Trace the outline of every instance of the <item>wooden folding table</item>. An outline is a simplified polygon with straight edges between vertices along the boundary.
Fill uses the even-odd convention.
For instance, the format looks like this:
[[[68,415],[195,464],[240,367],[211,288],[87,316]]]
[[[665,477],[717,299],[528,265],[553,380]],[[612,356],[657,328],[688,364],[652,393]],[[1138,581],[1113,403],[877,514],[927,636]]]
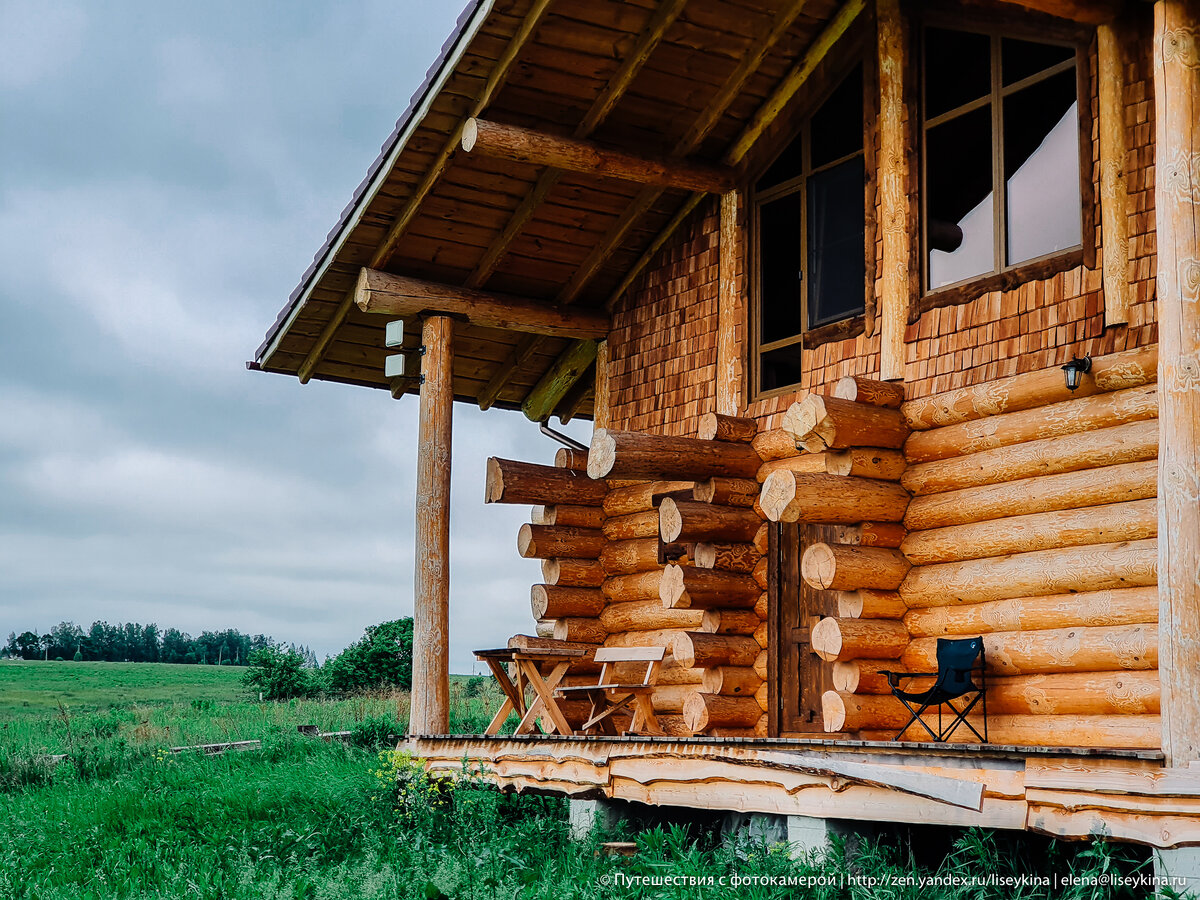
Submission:
[[[561,648],[528,649],[503,648],[475,651],[475,656],[487,664],[506,698],[485,732],[488,736],[498,733],[509,713],[515,710],[521,719],[513,734],[522,734],[532,731],[537,720],[541,717],[543,732],[570,735],[572,731],[554,697],[554,691],[572,663],[586,654],[586,650]],[[545,663],[554,663],[553,668],[546,678],[541,677],[540,666]],[[526,683],[534,691],[533,701],[526,707],[525,698]],[[515,681],[510,677],[507,663],[512,663]]]

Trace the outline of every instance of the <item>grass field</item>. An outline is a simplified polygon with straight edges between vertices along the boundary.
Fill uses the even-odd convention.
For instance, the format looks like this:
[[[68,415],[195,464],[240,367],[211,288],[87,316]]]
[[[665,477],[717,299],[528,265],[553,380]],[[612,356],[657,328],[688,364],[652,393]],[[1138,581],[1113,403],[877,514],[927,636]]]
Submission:
[[[1080,885],[1069,888],[941,887],[918,884],[914,875],[1127,872],[1136,854],[1099,845],[1014,844],[967,831],[947,856],[918,863],[910,848],[879,843],[858,851],[849,868],[838,851],[823,860],[792,860],[784,847],[718,841],[712,831],[671,827],[599,836],[582,845],[568,840],[564,800],[499,794],[465,774],[453,784],[431,784],[412,763],[385,749],[386,735],[407,712],[407,697],[399,695],[265,704],[244,699],[236,671],[196,666],[47,663],[0,663],[0,900],[199,898],[203,900],[331,900],[344,897],[407,900],[628,897],[729,898],[799,897],[826,900],[956,900],[1018,897],[1036,900],[1147,896],[1144,891]],[[493,685],[481,696],[469,696],[465,679],[457,679],[452,688],[454,730],[478,731],[500,700]],[[165,752],[173,744],[261,739],[262,751],[209,757]],[[356,743],[325,742],[296,734],[297,723],[355,731]],[[636,837],[639,851],[631,858],[603,855],[595,841],[610,837]],[[855,873],[898,882],[888,889],[850,884],[844,876]],[[731,876],[793,880],[792,886],[764,883],[722,886]],[[816,887],[797,887],[796,879],[824,880]],[[48,752],[68,754],[62,762],[47,762]]]

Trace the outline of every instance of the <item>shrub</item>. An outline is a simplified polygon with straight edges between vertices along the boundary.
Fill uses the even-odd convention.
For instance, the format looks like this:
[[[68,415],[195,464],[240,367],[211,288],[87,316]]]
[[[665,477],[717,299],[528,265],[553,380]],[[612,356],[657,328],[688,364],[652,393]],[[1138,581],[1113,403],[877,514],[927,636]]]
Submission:
[[[351,732],[350,741],[353,745],[368,749],[378,749],[387,747],[394,743],[392,736],[404,733],[404,727],[389,717],[383,716],[365,718],[354,727]]]
[[[274,646],[270,646],[253,653],[250,658],[250,666],[243,678],[243,684],[253,692],[261,692],[265,700],[289,700],[293,698],[310,696],[317,692],[318,687],[309,670],[304,669],[304,657],[295,650]]]
[[[411,688],[412,669],[413,621],[410,617],[367,627],[363,637],[326,664],[331,689],[342,692],[388,687]]]
[[[73,657],[73,661],[78,662],[83,661],[83,656],[81,651],[77,650]]]

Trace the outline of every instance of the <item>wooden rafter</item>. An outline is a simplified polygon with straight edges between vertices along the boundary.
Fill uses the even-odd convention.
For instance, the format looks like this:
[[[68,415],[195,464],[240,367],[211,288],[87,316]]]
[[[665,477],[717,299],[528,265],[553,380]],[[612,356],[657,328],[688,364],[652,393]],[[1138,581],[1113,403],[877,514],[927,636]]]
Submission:
[[[726,153],[724,159],[727,165],[739,165],[765,131],[770,127],[832,48],[845,33],[865,7],[865,0],[847,0],[772,94],[759,109],[750,123]],[[705,195],[695,194],[687,199],[626,275],[608,299],[607,305],[610,309],[699,204]]]
[[[536,352],[542,344],[540,337],[536,335],[526,335],[516,346],[508,358],[504,361],[478,395],[477,400],[481,411],[490,408],[515,372],[521,368]]]
[[[416,216],[423,202],[440,179],[461,139],[461,125],[450,138],[400,213],[370,260],[369,267],[377,268],[390,256],[400,239]],[[505,82],[512,67],[544,16],[552,0],[534,0],[533,5],[494,67],[468,115],[475,116],[488,105]],[[348,314],[353,303],[353,291],[344,297],[298,370],[299,382],[307,383],[330,345],[337,330]]]
[[[468,120],[463,130],[461,146],[464,152],[564,170],[664,187],[712,193],[724,193],[734,184],[735,173],[732,169],[684,160],[654,159],[599,146],[589,141],[552,135],[537,130],[473,118]]]
[[[592,340],[574,342],[555,362],[534,387],[522,403],[522,410],[530,420],[539,421],[547,419],[572,388],[590,368],[596,357],[597,342]]]
[[[566,309],[523,298],[436,283],[364,267],[360,272],[355,291],[355,302],[362,311],[404,318],[431,312],[462,318],[473,324],[485,327],[557,337],[588,339],[605,338],[610,327],[608,315],[592,310]]]
[[[1000,0],[1000,2],[1021,7],[1027,10],[1043,13],[1087,25],[1098,25],[1112,22],[1119,13],[1121,4],[1116,0]]]

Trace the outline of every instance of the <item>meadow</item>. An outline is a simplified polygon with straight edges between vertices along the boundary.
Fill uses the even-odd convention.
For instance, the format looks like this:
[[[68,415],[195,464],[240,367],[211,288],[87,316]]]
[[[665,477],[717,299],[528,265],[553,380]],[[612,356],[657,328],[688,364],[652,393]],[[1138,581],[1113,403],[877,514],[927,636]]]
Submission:
[[[786,847],[720,839],[705,823],[657,826],[634,832],[631,825],[575,843],[568,836],[565,800],[497,793],[468,771],[451,782],[429,782],[414,762],[389,749],[388,737],[408,713],[403,693],[264,704],[245,695],[234,672],[213,667],[99,663],[0,663],[0,899],[43,900],[94,898],[408,898],[427,900],[446,898],[732,897],[893,898],[1069,898],[1144,897],[1146,892],[1080,885],[1070,888],[922,887],[913,875],[1129,871],[1137,854],[1104,845],[1021,844],[980,832],[967,832],[932,861],[917,843],[885,840],[861,845],[848,861],[839,847],[824,859],[792,860]],[[499,702],[494,686],[458,677],[452,689],[454,730],[478,731]],[[262,750],[213,756],[167,751],[180,744],[261,739]],[[300,724],[353,732],[350,742],[324,741],[296,733]],[[600,840],[636,839],[638,850],[632,858],[607,855]],[[790,886],[760,882],[727,887],[731,876],[791,880]],[[887,888],[866,886],[861,876],[897,881]],[[66,753],[63,761],[47,762],[46,753]]]

